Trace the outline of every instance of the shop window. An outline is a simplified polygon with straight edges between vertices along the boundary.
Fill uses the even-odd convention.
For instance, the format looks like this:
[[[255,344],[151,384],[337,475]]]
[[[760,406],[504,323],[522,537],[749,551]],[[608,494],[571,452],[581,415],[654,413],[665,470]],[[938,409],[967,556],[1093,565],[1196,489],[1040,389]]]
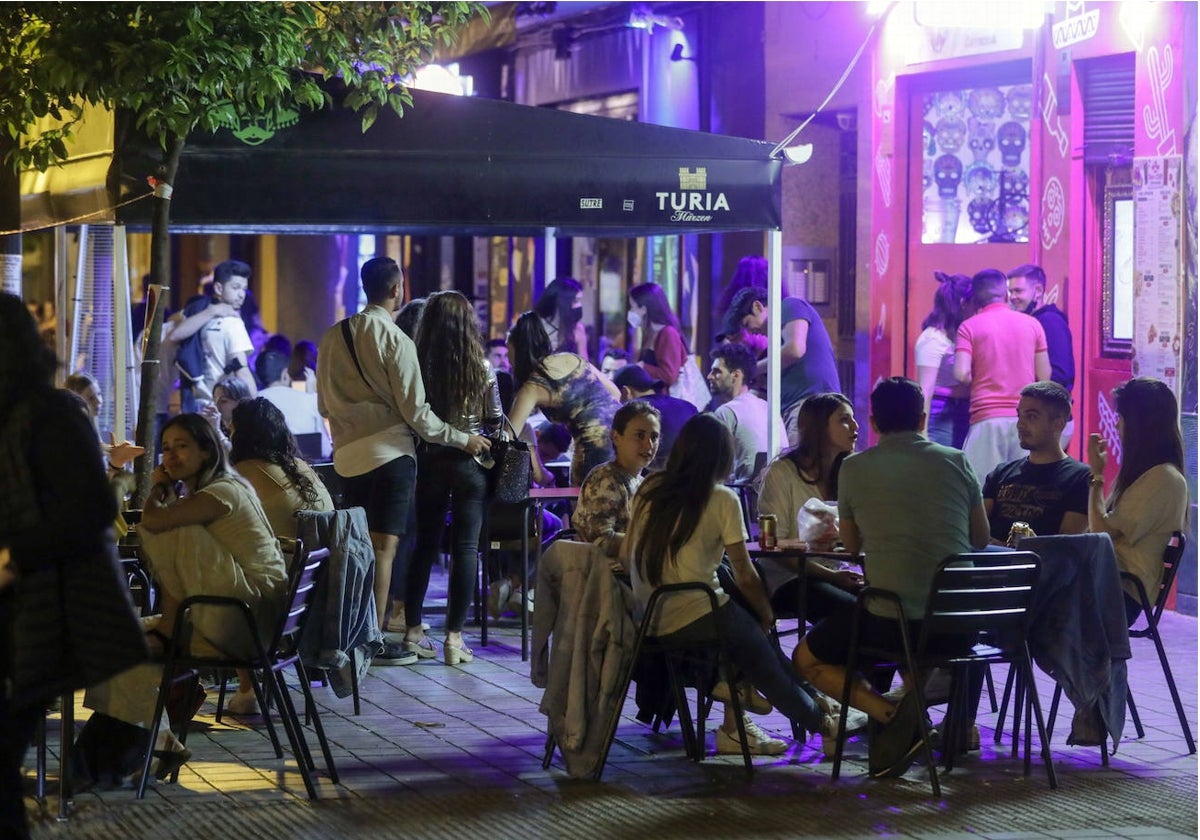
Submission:
[[[1032,85],[1014,84],[948,89],[926,93],[923,102],[922,169],[922,244],[964,244],[1029,241],[1029,131],[1032,106]]]
[[[1103,246],[1102,257],[1103,290],[1102,295],[1102,352],[1107,357],[1128,358],[1131,354],[1133,331],[1134,285],[1134,207],[1129,167],[1122,167],[1106,171],[1103,192],[1102,227]]]

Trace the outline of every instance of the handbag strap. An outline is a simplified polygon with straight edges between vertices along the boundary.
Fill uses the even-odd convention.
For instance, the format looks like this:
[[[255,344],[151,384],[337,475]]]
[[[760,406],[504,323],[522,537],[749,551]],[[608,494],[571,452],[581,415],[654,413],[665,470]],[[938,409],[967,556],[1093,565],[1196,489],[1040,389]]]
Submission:
[[[351,357],[363,381],[370,387],[370,383],[365,376],[357,355],[354,345],[351,332],[347,318],[341,322],[342,333],[347,347]]]

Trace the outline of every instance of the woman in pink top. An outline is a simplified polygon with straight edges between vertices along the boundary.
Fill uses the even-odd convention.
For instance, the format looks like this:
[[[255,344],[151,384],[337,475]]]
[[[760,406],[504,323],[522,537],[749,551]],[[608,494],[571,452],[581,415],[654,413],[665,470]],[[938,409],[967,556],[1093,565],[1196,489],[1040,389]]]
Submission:
[[[668,388],[674,385],[679,378],[681,369],[688,353],[680,332],[680,324],[665,296],[662,287],[654,283],[643,283],[632,288],[629,293],[630,303],[627,317],[631,328],[642,330],[642,344],[636,360],[653,378],[661,380]]]

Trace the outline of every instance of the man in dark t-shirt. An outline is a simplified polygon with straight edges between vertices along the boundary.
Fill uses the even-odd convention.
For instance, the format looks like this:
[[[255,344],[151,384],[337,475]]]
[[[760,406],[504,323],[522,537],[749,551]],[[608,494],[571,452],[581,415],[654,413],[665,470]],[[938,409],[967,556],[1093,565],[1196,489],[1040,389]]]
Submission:
[[[992,541],[1001,544],[1006,542],[1012,523],[1024,520],[1037,535],[1073,534],[1086,532],[1090,471],[1087,465],[1067,456],[1062,449],[1060,437],[1071,412],[1070,396],[1062,386],[1052,381],[1044,381],[1025,386],[1020,395],[1017,426],[1020,446],[1030,453],[1027,457],[1001,464],[988,474],[983,487],[984,504],[988,515]]]
[[[831,340],[820,316],[810,303],[800,298],[786,297],[781,300],[781,326],[782,336],[780,386],[781,410],[791,447],[797,444],[796,418],[803,400],[818,393],[840,392],[840,381]],[[732,333],[743,328],[762,334],[766,334],[768,319],[767,290],[759,287],[749,287],[738,292],[725,316],[725,333]],[[759,363],[760,373],[765,371],[767,362],[764,358]]]
[[[663,392],[664,382],[653,378],[638,364],[628,364],[614,373],[613,382],[620,390],[622,404],[638,399],[644,400],[660,412],[661,437],[657,453],[648,470],[655,471],[664,469],[672,447],[680,429],[698,410],[688,401],[673,397]]]

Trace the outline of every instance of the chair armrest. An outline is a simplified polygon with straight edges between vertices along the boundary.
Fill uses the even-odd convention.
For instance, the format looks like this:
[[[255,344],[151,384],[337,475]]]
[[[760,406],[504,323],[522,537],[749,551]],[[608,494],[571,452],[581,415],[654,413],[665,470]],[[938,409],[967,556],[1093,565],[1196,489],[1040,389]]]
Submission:
[[[187,597],[179,605],[175,621],[174,638],[179,639],[186,628],[185,623],[188,619],[190,609],[199,605],[218,607],[236,610],[246,622],[253,638],[260,638],[255,617],[249,605],[243,600],[227,596],[221,596],[200,594]]]

